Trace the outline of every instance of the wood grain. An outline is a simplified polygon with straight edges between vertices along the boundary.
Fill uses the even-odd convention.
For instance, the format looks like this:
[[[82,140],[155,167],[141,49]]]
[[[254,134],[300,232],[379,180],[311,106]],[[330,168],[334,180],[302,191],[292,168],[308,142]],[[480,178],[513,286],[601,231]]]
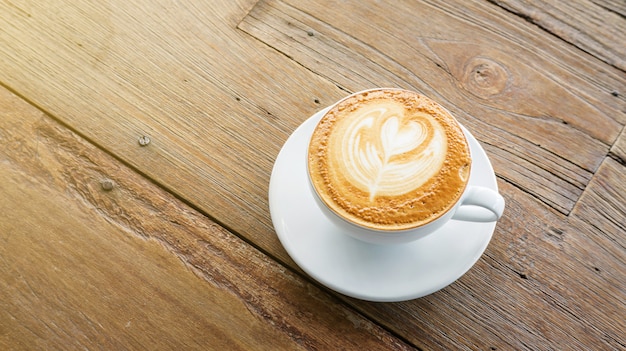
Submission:
[[[604,236],[602,228],[595,228],[577,217],[565,218],[508,183],[500,182],[500,190],[507,195],[507,215],[502,219],[484,256],[467,274],[446,289],[420,299],[396,304],[392,307],[383,304],[353,303],[389,328],[395,328],[397,333],[409,336],[409,340],[423,349],[460,349],[469,350],[494,348],[498,350],[571,349],[596,349],[621,350],[626,344],[623,334],[626,327],[620,316],[626,312],[626,290],[623,285],[626,280],[626,249]],[[621,181],[626,172],[622,169],[616,169]],[[623,214],[623,209],[617,207],[614,213]],[[615,198],[612,205],[619,204],[620,198]],[[455,316],[455,322],[451,324],[449,316]]]
[[[607,248],[615,247],[622,250],[622,255],[616,255],[615,259],[619,260],[626,265],[626,257],[623,251],[626,247],[626,207],[623,205],[626,204],[626,165],[611,158],[607,158],[593,179],[588,188],[572,213],[572,215],[598,228],[611,242],[606,244]]]
[[[0,1],[0,83],[24,98],[30,105],[0,88],[0,348],[183,348],[372,349],[624,349],[626,250],[624,242],[624,139],[626,78],[623,71],[606,63],[614,52],[609,48],[604,56],[573,46],[566,35],[558,37],[488,1],[399,1],[391,5],[377,1],[198,1]],[[290,133],[310,115],[351,91],[382,85],[415,88],[441,101],[478,137],[493,162],[508,207],[483,258],[455,284],[425,298],[401,303],[369,303],[343,297],[320,287],[302,274],[280,245],[270,223],[266,190],[274,157]],[[548,13],[572,26],[592,24],[575,11],[570,21],[564,7]],[[581,45],[612,42],[593,29]],[[618,13],[621,5],[600,0],[603,8]],[[136,141],[146,135],[152,141],[143,147]]]
[[[252,1],[173,3],[167,0],[135,2],[115,1],[47,1],[16,3],[0,2],[0,23],[4,24],[0,33],[0,70],[4,84],[90,141],[106,150],[214,218],[221,224],[247,238],[284,261],[290,260],[274,235],[267,206],[267,193],[271,167],[280,147],[295,127],[319,109],[340,97],[341,90],[270,48],[236,29],[236,25],[252,6]],[[137,140],[145,134],[153,140],[148,147],[139,147]]]
[[[425,4],[403,3],[394,17],[386,16],[384,5],[369,2],[367,7],[344,1],[327,7],[324,2],[261,1],[238,27],[350,91],[378,85],[407,86],[431,93],[446,103],[478,137],[489,154],[498,175],[508,181],[499,183],[507,199],[507,215],[500,221],[494,238],[484,257],[471,271],[450,287],[425,298],[392,306],[352,302],[355,306],[423,349],[556,349],[567,347],[574,349],[596,348],[619,349],[624,347],[622,323],[614,323],[624,311],[624,247],[614,240],[603,240],[602,230],[595,230],[577,217],[562,216],[572,210],[624,124],[623,101],[611,91],[624,85],[621,72],[603,66],[524,23],[513,20],[479,3],[429,6]],[[612,82],[598,95],[597,70],[611,77]],[[565,81],[577,80],[584,91],[573,94]],[[572,110],[563,110],[564,101],[590,112],[584,115]],[[593,69],[572,62],[570,54],[581,59]],[[452,315],[461,317],[452,325],[446,317]],[[609,108],[598,114],[597,105]],[[614,180],[610,186],[619,186],[620,180]],[[500,16],[513,23],[506,26]],[[567,62],[570,67],[564,69],[560,62]],[[600,129],[595,123],[609,123]],[[608,253],[596,258],[594,252]],[[527,195],[543,200],[546,206]],[[562,116],[558,123],[552,118]]]
[[[519,1],[515,0],[489,0],[493,3],[504,8],[588,53],[621,70],[626,72],[626,48],[623,37],[626,32],[626,21],[624,17],[624,2],[621,3],[622,8],[617,7],[619,3],[612,4],[598,4],[594,1],[579,0],[564,2],[542,2],[530,0]]]
[[[610,151],[610,156],[616,158],[618,162],[622,164],[626,164],[626,128],[624,129],[623,129],[621,134],[616,141],[612,147]]]
[[[336,6],[326,6],[323,1],[302,3],[296,2],[262,1],[252,10],[239,27],[306,66],[349,90],[381,85],[410,87],[424,92],[441,101],[486,145],[495,164],[497,173],[565,214],[569,213],[590,178],[590,173],[597,168],[624,122],[623,102],[608,92],[624,85],[621,72],[603,67],[583,56],[576,59],[582,62],[571,62],[572,49],[546,37],[522,21],[514,25],[503,23],[502,14],[476,3],[467,8],[453,9],[442,3],[436,6],[414,3],[402,3],[395,17],[385,16],[385,5],[371,4],[361,6],[344,2]],[[604,94],[597,94],[599,86],[595,74],[602,70],[613,82]],[[536,46],[537,38],[532,36],[537,36],[553,45],[549,48],[543,42]],[[577,93],[571,89],[570,81],[576,81]],[[567,69],[561,66],[562,62],[572,63]],[[362,25],[366,17],[368,26]],[[502,24],[496,28],[493,23]]]
[[[626,17],[626,3],[620,0],[593,0],[591,1],[604,9],[608,11],[610,11],[622,16],[622,17]]]
[[[4,89],[0,89],[0,246],[0,350],[62,349],[197,349],[201,350],[300,349],[410,349],[407,345],[342,304],[336,299],[272,260],[125,166]],[[111,180],[112,188],[102,185]]]

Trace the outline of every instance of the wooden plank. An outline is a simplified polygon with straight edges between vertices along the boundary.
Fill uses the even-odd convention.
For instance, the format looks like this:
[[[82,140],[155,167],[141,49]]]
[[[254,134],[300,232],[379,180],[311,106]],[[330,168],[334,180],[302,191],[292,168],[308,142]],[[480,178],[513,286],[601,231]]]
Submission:
[[[586,349],[619,350],[626,346],[623,335],[626,325],[621,317],[626,313],[626,291],[623,286],[626,279],[626,249],[614,241],[606,240],[602,230],[579,220],[565,218],[506,182],[499,182],[501,191],[507,195],[507,214],[499,223],[495,234],[485,254],[469,272],[452,285],[432,295],[416,300],[396,304],[392,307],[383,304],[353,303],[367,315],[374,316],[383,324],[408,338],[422,349],[505,350],[568,349]]]
[[[486,105],[496,110],[504,110],[535,118],[531,120],[539,125],[542,121],[536,117],[548,117],[573,124],[590,135],[606,143],[612,143],[619,130],[607,131],[601,125],[608,126],[623,125],[626,121],[623,99],[615,99],[610,93],[624,89],[624,76],[622,72],[599,62],[594,58],[572,47],[519,19],[507,15],[505,11],[481,1],[474,1],[454,3],[433,1],[423,2],[404,2],[391,9],[386,4],[344,1],[336,6],[330,6],[323,0],[304,2],[288,0],[283,2],[306,14],[313,14],[316,19],[358,40],[361,45],[388,56],[414,75],[442,94],[450,95],[456,91],[474,96],[473,105]],[[280,6],[281,0],[261,1],[256,7]],[[481,66],[490,72],[479,73],[471,69]],[[567,133],[566,127],[557,128],[563,138]],[[328,40],[334,37],[320,39],[314,35],[310,40]],[[561,106],[563,101],[571,103],[572,107]],[[476,62],[477,58],[487,59],[487,62]],[[386,15],[392,9],[394,16]],[[362,22],[367,17],[367,26]],[[314,34],[316,28],[309,28]],[[342,40],[350,43],[347,37]]]
[[[102,151],[96,148],[4,89],[0,91],[0,350],[60,349],[197,349],[201,350],[300,349],[410,349],[406,345],[298,275],[278,264]]]
[[[498,174],[536,196],[563,213],[569,213],[594,171],[600,163],[624,122],[623,101],[609,93],[616,87],[624,84],[622,75],[583,56],[578,58],[591,66],[586,68],[578,63],[567,69],[561,66],[561,60],[570,61],[569,55],[580,56],[561,43],[551,42],[549,48],[544,43],[534,46],[537,36],[550,43],[540,31],[534,31],[524,22],[496,27],[491,22],[503,23],[502,14],[476,4],[464,12],[438,4],[445,9],[418,3],[402,4],[397,16],[385,16],[386,10],[378,4],[357,5],[346,1],[336,6],[326,6],[323,1],[302,3],[296,2],[262,1],[252,10],[238,27],[350,91],[380,85],[411,87],[433,96],[444,104],[486,144],[495,163]],[[598,93],[597,71],[612,77],[603,95]],[[580,91],[575,92],[565,83],[573,80]],[[362,18],[368,18],[368,26],[363,26]]]
[[[626,2],[625,2],[621,0],[592,0],[592,2],[603,8],[607,10],[615,13],[623,17],[626,17]]]
[[[549,3],[530,0],[519,1],[515,0],[491,0],[491,2],[535,24],[550,33],[568,42],[586,52],[621,70],[626,72],[626,48],[623,37],[626,32],[626,20],[623,13],[625,5],[621,2],[622,9],[608,4],[601,4],[596,5],[596,1],[580,0],[564,2],[553,2]]]
[[[616,158],[619,162],[623,164],[626,163],[626,129],[625,127],[620,135],[612,147],[610,151],[610,156]]]
[[[0,69],[2,82],[95,144],[100,146],[234,231],[285,261],[290,261],[276,238],[270,219],[267,203],[268,182],[274,159],[289,134],[310,115],[343,95],[340,89],[272,49],[236,29],[236,25],[253,5],[253,1],[190,2],[150,1],[55,1],[19,3],[0,2]],[[137,140],[144,135],[150,136],[152,142],[147,147],[139,147]]]
[[[613,242],[611,246],[621,247],[624,251],[626,248],[626,205],[626,165],[608,157],[594,176],[594,177],[572,213],[573,216],[597,228]],[[617,256],[622,262],[626,262],[626,256]]]
[[[510,205],[486,256],[458,283],[424,299],[395,304],[372,304],[346,299],[356,308],[422,348],[464,349],[621,348],[623,325],[613,321],[625,309],[619,289],[625,272],[612,257],[623,257],[619,247],[607,246],[611,254],[590,263],[589,252],[599,252],[601,234],[587,245],[587,226],[568,227],[565,216],[529,196],[529,192],[563,213],[567,213],[612,144],[625,120],[623,99],[610,94],[624,84],[621,74],[487,3],[398,4],[397,23],[407,24],[410,30],[398,30],[378,4],[347,2],[292,4],[297,11],[326,24],[293,31],[307,39],[331,43],[312,47],[331,48],[330,57],[338,57],[341,66],[318,54],[312,56],[312,64],[287,58],[306,48],[292,43],[296,51],[274,52],[275,42],[262,43],[232,29],[254,4],[241,2],[195,3],[139,2],[48,3],[39,1],[20,8],[0,2],[0,20],[6,24],[0,34],[0,67],[4,82],[88,138],[200,210],[210,214],[290,266],[270,227],[265,194],[273,157],[290,131],[315,110],[334,101],[346,91],[391,82],[431,92],[462,118],[499,159],[498,172],[508,180],[499,184]],[[103,168],[72,142],[55,128],[41,127],[39,146],[58,145],[57,172],[40,172],[53,184],[49,193],[73,197],[93,208],[80,218],[98,213],[123,232],[139,233],[173,251],[214,289],[226,289],[255,316],[260,316],[293,339],[325,349],[333,342],[361,340],[355,325],[372,332],[371,344],[388,342],[389,335],[368,323],[287,269],[266,264],[267,259],[225,232],[144,179],[137,187],[126,181],[128,169],[114,162]],[[502,95],[487,99],[483,97],[499,84],[463,85],[462,63],[476,57],[470,41],[517,74],[531,68],[549,75],[532,75],[557,91],[519,89],[521,98],[510,112]],[[564,180],[542,183],[547,190],[553,183],[558,192],[535,191],[531,181],[548,173]],[[21,141],[11,143],[12,153],[31,160],[37,144],[24,148]],[[113,179],[120,186],[106,196],[99,193],[101,176]],[[62,164],[85,164],[81,170],[95,170],[83,178]],[[148,147],[138,147],[137,138],[145,133],[153,138]],[[427,26],[418,32],[415,16],[427,16]],[[520,161],[525,172],[504,170]],[[288,31],[278,27],[282,40],[290,40]],[[560,143],[547,133],[566,135]],[[323,69],[330,81],[315,74]],[[421,33],[423,41],[413,39],[413,33]],[[314,338],[328,333],[329,341]],[[183,207],[185,216],[174,216]],[[363,28],[364,18],[373,26]],[[592,265],[611,274],[598,273]],[[541,105],[544,92],[548,106]],[[519,61],[521,68],[508,62]]]

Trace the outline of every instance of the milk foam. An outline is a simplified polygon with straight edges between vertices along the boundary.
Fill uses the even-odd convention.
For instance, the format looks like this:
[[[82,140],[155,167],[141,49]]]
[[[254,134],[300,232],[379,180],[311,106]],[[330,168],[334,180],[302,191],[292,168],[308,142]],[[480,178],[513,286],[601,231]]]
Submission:
[[[446,137],[442,126],[428,114],[405,116],[402,108],[385,103],[368,105],[361,109],[345,123],[337,123],[336,138],[331,138],[330,147],[341,151],[333,154],[337,158],[333,161],[345,170],[345,176],[352,185],[369,194],[370,202],[377,196],[397,196],[406,194],[421,186],[438,173],[445,159]],[[338,145],[332,144],[338,141]]]
[[[311,182],[320,200],[335,213],[352,223],[376,230],[404,230],[428,223],[441,216],[459,200],[468,181],[471,165],[471,159],[468,145],[462,130],[452,115],[435,102],[414,92],[396,89],[378,89],[355,94],[341,101],[327,112],[314,131],[308,148],[308,166]]]

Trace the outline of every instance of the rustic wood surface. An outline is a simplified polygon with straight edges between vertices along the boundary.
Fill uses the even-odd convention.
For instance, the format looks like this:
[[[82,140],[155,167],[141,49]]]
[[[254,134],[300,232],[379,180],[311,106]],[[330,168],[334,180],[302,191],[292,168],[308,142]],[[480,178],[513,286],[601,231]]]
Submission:
[[[387,349],[411,349],[407,345],[332,296],[266,256],[151,182],[6,90],[0,88],[0,111],[2,115],[0,193],[1,197],[0,248],[0,349],[190,349],[330,349],[335,345],[344,345],[348,348]]]
[[[0,1],[0,350],[62,349],[338,349],[503,350],[582,349],[626,349],[626,36],[626,12],[622,1],[599,0],[543,3],[536,1],[407,1],[251,0],[202,2],[93,0]],[[493,164],[507,208],[485,253],[469,272],[451,285],[425,298],[396,303],[374,303],[348,298],[321,286],[301,271],[281,246],[271,224],[267,195],[271,169],[279,149],[293,130],[312,114],[350,92],[377,86],[397,86],[425,92],[449,108],[483,145]]]

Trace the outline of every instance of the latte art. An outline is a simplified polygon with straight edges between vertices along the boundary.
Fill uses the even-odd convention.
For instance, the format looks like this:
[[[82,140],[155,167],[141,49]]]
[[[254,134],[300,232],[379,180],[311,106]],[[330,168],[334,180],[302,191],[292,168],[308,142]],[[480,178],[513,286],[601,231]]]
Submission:
[[[466,140],[456,120],[444,109],[432,100],[413,92],[396,89],[378,89],[355,94],[341,101],[329,110],[316,127],[309,145],[308,156],[309,173],[313,187],[324,204],[339,216],[355,224],[378,230],[398,230],[411,228],[425,224],[439,217],[458,201],[468,181],[471,161]]]
[[[330,143],[337,141],[342,145],[336,146],[329,144],[331,148],[341,149],[341,157],[334,161],[341,164],[336,166],[345,168],[347,177],[351,184],[368,193],[370,202],[378,195],[387,196],[396,196],[405,194],[419,187],[438,172],[445,158],[446,142],[445,133],[438,124],[434,125],[425,115],[404,122],[402,115],[392,109],[385,107],[366,107],[347,124],[345,131],[335,134],[336,136],[345,135],[345,138],[332,138]],[[337,129],[343,126],[338,123]]]

